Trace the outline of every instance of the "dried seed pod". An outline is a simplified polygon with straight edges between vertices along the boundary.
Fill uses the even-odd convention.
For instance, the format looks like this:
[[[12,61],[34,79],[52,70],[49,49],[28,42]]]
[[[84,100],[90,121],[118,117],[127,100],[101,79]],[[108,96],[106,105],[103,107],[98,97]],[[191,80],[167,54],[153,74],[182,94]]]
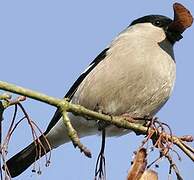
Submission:
[[[140,180],[151,180],[149,179],[154,180],[158,180],[158,176],[157,172],[156,172],[152,170],[146,170],[141,177]]]
[[[189,10],[181,4],[179,3],[174,3],[173,7],[174,11],[174,20],[169,27],[169,29],[171,29],[180,33],[183,33],[187,28],[191,26],[193,22],[193,18]]]

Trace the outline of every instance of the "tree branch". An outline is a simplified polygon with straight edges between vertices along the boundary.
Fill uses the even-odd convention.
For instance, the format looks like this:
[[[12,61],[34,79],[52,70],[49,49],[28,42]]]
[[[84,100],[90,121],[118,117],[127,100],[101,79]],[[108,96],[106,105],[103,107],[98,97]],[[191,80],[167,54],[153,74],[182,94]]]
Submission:
[[[56,107],[62,110],[62,112],[71,112],[75,114],[75,115],[79,115],[86,118],[95,119],[109,123],[121,128],[129,129],[139,134],[146,135],[151,134],[155,134],[151,138],[155,139],[161,136],[161,134],[156,133],[154,128],[150,128],[146,127],[139,123],[131,123],[135,121],[133,118],[117,116],[111,116],[89,110],[82,106],[70,103],[69,103],[67,99],[62,99],[56,98],[34,91],[18,86],[1,81],[0,82],[0,89],[25,96],[26,96],[31,98],[42,102]],[[184,144],[181,138],[162,132],[162,135],[164,137],[176,145],[193,161],[194,161],[194,151],[192,147],[188,148],[188,146]],[[73,141],[76,142],[77,140]]]
[[[17,94],[31,98],[48,104],[53,106],[58,107],[59,103],[60,105],[61,99],[56,98],[49,96],[46,95],[42,93],[39,93],[39,92],[28,89],[18,86],[17,86],[13,84],[1,81],[0,82],[0,89],[3,90]]]

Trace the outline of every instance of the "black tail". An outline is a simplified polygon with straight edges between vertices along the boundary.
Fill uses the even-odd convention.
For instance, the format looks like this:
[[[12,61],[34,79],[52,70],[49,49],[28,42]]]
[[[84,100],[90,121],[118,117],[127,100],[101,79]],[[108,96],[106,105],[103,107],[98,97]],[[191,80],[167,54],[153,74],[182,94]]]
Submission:
[[[40,145],[35,145],[35,142],[32,143],[24,149],[7,161],[6,164],[8,170],[11,177],[15,177],[19,175],[24,171],[32,164],[37,160],[48,152],[50,151],[50,149],[47,143],[43,137],[42,135],[39,139],[43,145],[44,146],[44,150]],[[38,141],[36,141],[36,144],[38,144]],[[6,169],[5,166],[4,169]]]

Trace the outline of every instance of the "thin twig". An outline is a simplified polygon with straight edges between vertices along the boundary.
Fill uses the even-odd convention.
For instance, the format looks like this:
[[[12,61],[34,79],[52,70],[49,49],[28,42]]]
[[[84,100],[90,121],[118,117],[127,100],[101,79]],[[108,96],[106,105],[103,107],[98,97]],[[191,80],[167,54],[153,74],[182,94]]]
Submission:
[[[171,174],[171,169],[173,169],[176,175],[178,180],[183,180],[183,178],[182,178],[178,169],[172,158],[169,154],[166,154],[165,156],[168,160],[170,164],[169,174]]]
[[[187,145],[186,147],[184,143],[183,145],[183,143],[178,137],[174,136],[172,138],[173,143],[179,147],[193,162],[194,160],[194,155],[193,150],[194,152],[193,148],[190,147],[189,150]],[[168,136],[167,134],[166,136]]]
[[[0,102],[0,148],[2,145],[2,128],[3,114],[4,108],[1,101]],[[3,180],[2,165],[2,161],[3,157],[2,159],[3,153],[2,155],[2,151],[1,149],[0,156],[0,174],[1,180]]]
[[[78,147],[82,153],[83,151],[84,153],[87,157],[91,158],[91,153],[89,149],[82,144],[78,136],[76,131],[73,127],[67,114],[67,112],[63,111],[62,113],[63,117],[63,121],[67,129],[67,133],[70,138],[71,139],[74,146],[74,147]]]

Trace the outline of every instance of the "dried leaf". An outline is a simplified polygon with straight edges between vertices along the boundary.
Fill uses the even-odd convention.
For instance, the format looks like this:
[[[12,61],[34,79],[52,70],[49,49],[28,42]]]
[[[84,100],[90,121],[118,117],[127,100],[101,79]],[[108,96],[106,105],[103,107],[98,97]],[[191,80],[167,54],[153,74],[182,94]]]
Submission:
[[[179,3],[174,3],[173,7],[174,11],[174,19],[173,23],[169,26],[169,29],[172,29],[177,31],[178,32],[183,33],[187,28],[191,26],[193,22],[193,18],[189,10],[181,4]]]
[[[137,153],[133,162],[133,164],[128,174],[127,180],[139,180],[144,172],[147,164],[147,158],[146,160],[147,154],[146,150],[145,148],[141,148],[141,149],[137,151]]]

